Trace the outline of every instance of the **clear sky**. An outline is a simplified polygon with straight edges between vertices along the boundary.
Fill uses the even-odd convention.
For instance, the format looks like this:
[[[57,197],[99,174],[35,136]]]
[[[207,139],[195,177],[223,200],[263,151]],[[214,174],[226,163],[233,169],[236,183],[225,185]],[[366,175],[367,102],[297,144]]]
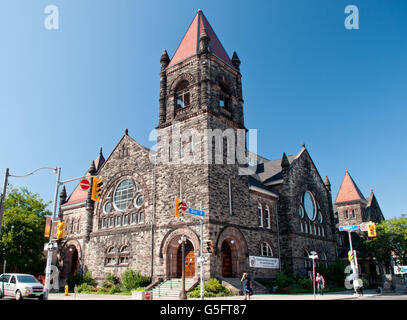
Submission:
[[[202,9],[229,55],[236,51],[241,61],[245,122],[246,128],[258,129],[258,149],[260,154],[271,159],[281,158],[283,152],[296,155],[304,142],[323,179],[327,175],[331,182],[334,201],[347,168],[364,195],[368,197],[372,188],[387,219],[406,213],[407,100],[407,2],[403,0],[320,0],[214,1],[58,0],[0,0],[0,180],[2,185],[5,167],[9,167],[11,174],[22,175],[42,166],[61,167],[62,181],[84,174],[102,146],[106,159],[128,127],[130,136],[143,145],[151,147],[156,143],[149,141],[149,134],[158,123],[160,57],[164,49],[172,56],[198,9]],[[26,186],[47,201],[52,201],[55,187],[55,176],[49,171],[41,171],[26,179],[10,178],[10,183],[17,187]],[[345,29],[345,6],[355,4],[359,10],[359,30]],[[59,10],[59,30],[48,30],[43,23],[47,16],[44,11],[47,5],[56,5]],[[76,185],[72,183],[66,186],[69,194]]]

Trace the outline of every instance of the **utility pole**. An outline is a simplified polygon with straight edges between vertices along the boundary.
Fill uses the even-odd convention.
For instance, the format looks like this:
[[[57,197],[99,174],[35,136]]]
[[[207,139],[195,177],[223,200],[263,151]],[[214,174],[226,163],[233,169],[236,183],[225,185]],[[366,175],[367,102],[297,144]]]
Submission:
[[[53,214],[51,222],[50,233],[48,249],[48,254],[46,268],[46,273],[45,286],[47,291],[47,295],[48,295],[50,283],[50,279],[51,267],[53,255],[53,235],[54,221],[56,220],[57,212],[57,208],[58,192],[60,184],[60,178],[61,168],[57,168],[57,178],[55,191],[54,200]]]
[[[6,168],[4,181],[2,193],[1,197],[0,208],[0,236],[1,234],[2,220],[3,216],[5,200],[7,188],[9,173],[9,168]]]

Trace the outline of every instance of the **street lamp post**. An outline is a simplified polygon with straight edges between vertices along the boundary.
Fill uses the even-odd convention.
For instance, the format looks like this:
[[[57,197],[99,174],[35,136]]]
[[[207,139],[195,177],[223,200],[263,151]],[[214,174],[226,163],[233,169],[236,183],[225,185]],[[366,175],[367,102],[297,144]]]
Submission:
[[[318,256],[316,252],[315,251],[311,251],[309,256],[310,260],[311,258],[313,262],[313,289],[314,299],[316,298],[315,293],[315,259],[318,259]]]
[[[182,287],[180,295],[180,299],[182,300],[186,300],[187,299],[185,289],[185,248],[186,236],[184,235],[182,235],[180,239],[180,240],[182,247]]]

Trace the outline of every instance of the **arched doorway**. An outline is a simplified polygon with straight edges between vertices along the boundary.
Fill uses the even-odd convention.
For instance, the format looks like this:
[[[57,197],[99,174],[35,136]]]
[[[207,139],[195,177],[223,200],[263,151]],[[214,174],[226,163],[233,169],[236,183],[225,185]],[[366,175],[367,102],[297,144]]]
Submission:
[[[194,248],[192,244],[188,239],[185,244],[185,260],[184,258],[185,264],[185,277],[193,277],[195,274],[195,261]],[[179,246],[177,252],[177,276],[179,279],[182,275],[182,244],[179,244]]]
[[[224,240],[222,244],[221,251],[221,260],[222,268],[221,273],[222,271],[222,277],[232,277],[233,274],[232,269],[232,251],[228,241]]]
[[[71,246],[68,250],[72,251],[71,264],[71,268],[70,273],[72,274],[76,274],[78,270],[79,263],[79,259],[78,252],[76,248],[77,247]]]
[[[80,271],[81,251],[80,245],[75,241],[68,241],[62,249],[61,255],[62,263],[62,277],[66,277],[71,274],[74,274]]]
[[[217,274],[222,277],[227,278],[227,277],[240,278],[243,272],[248,271],[248,250],[247,243],[243,234],[238,228],[229,226],[223,229],[220,234],[216,246],[218,253],[217,258]]]

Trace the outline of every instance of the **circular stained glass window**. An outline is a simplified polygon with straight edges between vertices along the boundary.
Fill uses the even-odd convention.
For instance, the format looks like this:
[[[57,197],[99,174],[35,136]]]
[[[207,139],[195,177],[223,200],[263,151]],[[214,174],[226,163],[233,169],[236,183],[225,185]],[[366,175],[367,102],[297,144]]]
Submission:
[[[305,211],[308,217],[311,221],[314,221],[316,217],[316,205],[315,200],[313,196],[309,191],[305,192],[303,199],[303,203]]]
[[[144,201],[144,196],[142,195],[138,195],[134,202],[134,204],[136,208],[139,208],[143,205]]]
[[[300,205],[298,211],[300,218],[304,218],[304,209],[302,205]]]
[[[134,196],[135,189],[133,181],[129,179],[126,179],[119,183],[114,193],[113,200],[114,204],[118,211],[119,210],[123,210],[127,209],[132,200]]]

